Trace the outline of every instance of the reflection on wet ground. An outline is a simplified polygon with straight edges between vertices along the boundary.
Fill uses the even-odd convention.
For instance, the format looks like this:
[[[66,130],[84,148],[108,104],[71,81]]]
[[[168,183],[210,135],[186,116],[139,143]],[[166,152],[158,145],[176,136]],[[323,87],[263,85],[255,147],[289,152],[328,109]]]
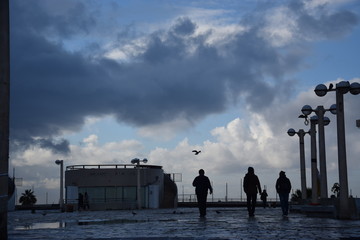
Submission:
[[[68,227],[74,225],[83,225],[104,224],[118,224],[135,223],[139,223],[144,222],[150,220],[142,220],[122,219],[114,219],[110,220],[104,219],[95,219],[93,220],[89,220],[69,221],[64,221],[66,222],[61,221],[57,222],[45,222],[33,223],[21,226],[19,226],[15,227],[15,230],[21,230],[42,229],[46,229],[63,228]]]
[[[66,225],[62,222],[49,222],[47,223],[33,223],[21,226],[17,226],[13,229],[18,230],[23,230],[40,229],[48,229],[61,228],[65,226]]]
[[[55,211],[37,212],[33,214],[29,211],[22,211],[10,212],[8,216],[9,240],[50,239],[64,239],[68,240],[83,239],[170,239],[174,238],[181,239],[247,239],[252,238],[265,239],[357,239],[360,235],[360,221],[348,221],[333,219],[310,218],[300,214],[291,214],[286,218],[281,217],[281,209],[257,209],[256,216],[252,218],[247,217],[246,209],[240,208],[208,209],[207,218],[199,218],[197,208],[185,208],[183,209],[171,209],[141,210],[134,212],[128,210],[118,211],[90,211],[66,213]]]

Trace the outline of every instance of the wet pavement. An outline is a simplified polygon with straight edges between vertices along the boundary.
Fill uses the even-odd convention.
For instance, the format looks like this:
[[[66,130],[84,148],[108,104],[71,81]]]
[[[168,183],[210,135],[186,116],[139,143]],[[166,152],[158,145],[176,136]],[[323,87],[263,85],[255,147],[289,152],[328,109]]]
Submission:
[[[201,239],[360,239],[360,220],[343,220],[324,218],[307,217],[299,213],[292,213],[287,217],[282,217],[280,208],[256,208],[255,217],[249,218],[245,208],[208,208],[208,213],[205,219],[199,218],[197,208],[180,208],[176,209],[134,210],[68,212],[63,213],[53,210],[44,211],[40,209],[34,213],[30,211],[22,211],[8,212],[8,234],[9,240],[60,239],[72,240],[79,239],[110,239],[114,240],[149,239],[176,239],[180,240]]]

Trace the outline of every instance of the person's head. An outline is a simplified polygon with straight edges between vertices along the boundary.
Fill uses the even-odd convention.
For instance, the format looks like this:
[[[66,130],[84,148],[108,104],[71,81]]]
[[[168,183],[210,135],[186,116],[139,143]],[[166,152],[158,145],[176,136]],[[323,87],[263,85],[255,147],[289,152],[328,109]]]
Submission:
[[[204,175],[205,173],[206,172],[202,169],[199,170],[199,175]]]
[[[253,167],[249,167],[248,169],[248,173],[253,174],[254,174],[254,168]]]
[[[279,176],[281,177],[285,177],[286,176],[284,171],[280,171]]]

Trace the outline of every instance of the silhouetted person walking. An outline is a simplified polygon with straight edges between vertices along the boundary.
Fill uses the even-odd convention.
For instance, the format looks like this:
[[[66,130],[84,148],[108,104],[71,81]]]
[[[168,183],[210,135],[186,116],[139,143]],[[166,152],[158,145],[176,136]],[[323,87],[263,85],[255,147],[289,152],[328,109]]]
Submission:
[[[248,173],[245,175],[243,184],[244,192],[246,193],[247,197],[247,205],[248,213],[250,217],[254,216],[256,204],[257,197],[257,193],[261,194],[261,187],[260,182],[257,176],[255,175],[253,166],[248,168]]]
[[[78,196],[78,211],[79,211],[83,209],[83,197],[82,193],[79,193]]]
[[[213,190],[208,177],[204,175],[205,173],[203,169],[200,169],[199,172],[199,176],[196,177],[193,182],[193,186],[195,187],[195,192],[197,196],[198,206],[200,214],[200,217],[205,217],[206,215],[206,205],[208,190],[210,191],[210,194],[212,194]]]
[[[261,194],[261,199],[263,202],[263,207],[266,208],[267,204],[267,199],[268,195],[266,190],[264,189],[262,193]]]
[[[89,210],[90,209],[89,202],[89,197],[87,193],[88,192],[85,192],[84,199],[84,210]]]
[[[279,177],[276,182],[276,190],[279,195],[283,216],[287,216],[288,214],[288,208],[289,194],[291,190],[291,183],[289,179],[286,176],[284,171],[280,171],[279,176]]]

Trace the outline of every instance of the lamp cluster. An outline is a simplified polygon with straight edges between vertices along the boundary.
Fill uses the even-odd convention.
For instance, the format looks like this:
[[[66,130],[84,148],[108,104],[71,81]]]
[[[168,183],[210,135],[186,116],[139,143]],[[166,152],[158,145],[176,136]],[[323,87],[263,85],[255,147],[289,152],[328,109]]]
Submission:
[[[327,110],[336,115],[337,129],[338,161],[340,194],[339,206],[337,210],[339,218],[345,219],[350,218],[353,213],[352,209],[350,209],[348,187],[346,155],[345,129],[344,116],[344,102],[343,95],[349,92],[353,95],[357,95],[360,94],[360,83],[355,82],[351,83],[348,81],[342,81],[334,85],[329,83],[329,87],[323,84],[317,85],[314,91],[317,96],[321,97],[325,96],[328,92],[332,91],[336,92],[336,104],[331,105],[330,109],[324,109],[324,106],[319,106],[315,109],[308,105],[304,105],[301,110],[302,114],[299,118],[305,118],[305,125],[309,124],[308,116],[313,112],[317,115],[310,118],[311,126],[309,133],[311,137],[311,151],[312,175],[312,184],[313,188],[312,195],[312,199],[313,203],[317,203],[317,194],[314,192],[317,187],[316,164],[317,159],[316,152],[316,137],[315,124],[317,124],[319,129],[320,168],[321,198],[327,198],[326,160],[325,155],[325,149],[324,126],[328,125],[330,122],[329,118],[325,117],[324,114]],[[304,132],[301,128],[297,133],[292,127],[287,132],[289,136],[299,135],[300,139],[300,162],[304,162],[303,143],[303,138]],[[356,121],[356,126],[360,128],[360,119]],[[306,186],[303,182],[306,178],[302,176],[302,186]],[[303,176],[304,167],[303,165],[300,170]]]
[[[360,83],[354,82],[350,84],[349,81],[342,81],[337,84],[336,85],[336,89],[333,88],[333,84],[330,84],[329,88],[326,87],[326,85],[322,84],[317,85],[314,91],[317,96],[322,97],[326,95],[328,91],[338,91],[342,94],[345,94],[349,92],[354,95],[356,95],[360,93]]]
[[[131,163],[134,164],[140,164],[140,162],[147,163],[148,160],[145,158],[142,160],[139,159],[139,158],[135,158],[131,160]]]

